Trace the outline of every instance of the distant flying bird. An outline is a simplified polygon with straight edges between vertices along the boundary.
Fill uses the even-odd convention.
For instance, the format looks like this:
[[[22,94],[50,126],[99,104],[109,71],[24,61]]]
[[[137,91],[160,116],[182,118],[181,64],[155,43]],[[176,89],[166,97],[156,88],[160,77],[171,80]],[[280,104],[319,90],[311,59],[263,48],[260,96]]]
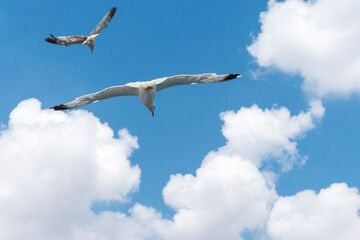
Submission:
[[[74,44],[80,44],[87,45],[90,49],[92,54],[95,46],[95,40],[102,30],[107,27],[108,23],[110,22],[114,15],[116,11],[116,7],[115,7],[110,10],[95,28],[90,34],[90,36],[81,36],[77,35],[71,36],[65,36],[55,37],[55,36],[51,34],[49,35],[53,38],[46,38],[45,41],[55,44],[68,46]]]
[[[75,108],[86,105],[91,103],[110,98],[118,96],[139,96],[142,102],[151,112],[154,118],[154,108],[155,110],[154,100],[157,92],[169,87],[180,85],[203,83],[213,83],[226,81],[241,77],[241,74],[233,74],[219,75],[208,73],[204,74],[194,75],[179,75],[170,77],[166,77],[144,82],[131,82],[124,85],[110,87],[98,92],[82,96],[77,98],[73,101],[68,103],[52,107],[51,109],[56,110],[65,110]]]

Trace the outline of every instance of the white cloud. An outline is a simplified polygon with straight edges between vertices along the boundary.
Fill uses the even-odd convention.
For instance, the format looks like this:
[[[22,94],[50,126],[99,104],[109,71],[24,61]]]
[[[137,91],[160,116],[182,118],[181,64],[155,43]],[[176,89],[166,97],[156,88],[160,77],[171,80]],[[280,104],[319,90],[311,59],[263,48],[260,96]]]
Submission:
[[[268,185],[260,172],[251,162],[243,160],[238,156],[227,157],[217,153],[209,155],[202,165],[196,172],[196,176],[190,175],[182,175],[178,174],[171,177],[163,192],[165,203],[175,209],[177,212],[166,234],[166,239],[235,239],[240,239],[240,233],[245,229],[251,229],[260,228],[266,221],[270,208],[270,204],[275,200],[277,196],[273,186]]]
[[[299,73],[305,78],[303,86],[306,91],[315,96],[322,97],[327,95],[346,96],[352,93],[360,93],[360,50],[358,46],[360,39],[360,16],[358,12],[360,1],[356,0],[314,0],[310,1],[296,0],[289,0],[278,2],[270,0],[267,11],[260,14],[261,31],[252,44],[248,49],[251,55],[255,57],[260,66],[267,67],[274,67],[288,73]]]
[[[168,221],[163,219],[161,215],[152,208],[147,207],[137,204],[132,208],[130,210],[128,216],[121,213],[109,212],[102,212],[97,219],[92,219],[93,221],[81,227],[76,228],[73,240],[110,240],[114,239],[135,240],[156,240],[163,239],[162,232],[168,229]]]
[[[250,108],[243,107],[237,112],[231,111],[220,114],[224,124],[222,131],[227,140],[227,144],[220,150],[229,154],[237,154],[252,161],[257,167],[261,167],[265,160],[274,159],[282,165],[283,170],[290,170],[295,163],[302,163],[305,159],[300,157],[298,153],[296,140],[300,139],[309,130],[315,127],[314,122],[322,118],[325,110],[319,101],[314,101],[309,105],[311,106],[308,112],[302,112],[295,116],[291,116],[289,110],[284,107],[261,110],[256,104]]]
[[[278,198],[272,181],[268,181],[267,175],[257,170],[270,155],[276,159],[281,158],[281,164],[289,169],[299,156],[295,140],[302,136],[310,129],[314,127],[314,122],[320,119],[325,113],[320,101],[313,101],[308,112],[302,112],[295,116],[291,116],[290,112],[285,108],[277,108],[261,110],[256,106],[249,108],[242,107],[239,111],[222,113],[221,117],[224,122],[223,133],[227,140],[226,145],[217,151],[210,152],[203,161],[195,176],[189,174],[185,175],[177,174],[172,176],[163,191],[164,200],[166,204],[176,210],[173,220],[168,226],[169,231],[164,233],[165,239],[241,239],[241,233],[245,230],[252,231],[262,229],[265,225],[273,202]]]
[[[262,110],[257,107],[243,108],[236,112],[228,112],[221,115],[224,122],[223,132],[227,139],[226,145],[207,155],[195,175],[173,174],[163,190],[164,202],[176,212],[172,219],[164,219],[161,214],[154,209],[137,203],[127,213],[104,211],[97,215],[90,210],[91,203],[95,200],[107,200],[114,199],[125,201],[129,192],[137,190],[140,179],[140,169],[131,165],[128,159],[134,149],[138,147],[136,139],[125,130],[119,130],[119,138],[114,138],[112,130],[88,112],[79,110],[66,113],[40,109],[40,104],[37,100],[31,99],[20,103],[10,116],[8,127],[1,130],[0,143],[0,239],[17,240],[27,236],[41,240],[97,240],[124,239],[128,240],[157,239],[173,240],[182,239],[218,239],[241,240],[241,235],[245,230],[257,232],[261,238],[267,233],[274,239],[291,239],[292,228],[296,229],[298,221],[307,221],[306,216],[314,216],[313,236],[323,237],[323,231],[335,231],[334,226],[346,226],[336,233],[345,239],[355,239],[359,234],[359,219],[357,213],[360,203],[360,197],[355,189],[350,189],[345,185],[334,185],[322,191],[317,195],[309,190],[290,197],[279,197],[276,192],[274,182],[268,180],[265,174],[259,170],[253,159],[257,158],[261,162],[269,155],[276,157],[282,157],[283,152],[287,152],[282,160],[292,162],[291,155],[297,156],[296,140],[314,126],[314,122],[322,117],[324,110],[319,101],[313,102],[308,112],[302,112],[292,117],[286,108],[275,108],[268,110]],[[256,124],[259,128],[255,132],[253,118],[260,119]],[[312,224],[303,223],[311,231]],[[281,155],[276,155],[279,149],[283,149]],[[280,227],[284,222],[288,224],[286,228]],[[321,231],[316,232],[316,223]],[[301,214],[307,214],[304,218]]]
[[[268,225],[268,232],[272,240],[310,240],[314,239],[321,240],[356,240],[360,238],[360,218],[358,212],[360,209],[360,196],[357,188],[350,188],[345,184],[332,184],[329,188],[321,190],[318,194],[311,190],[302,191],[293,196],[280,198],[276,203],[271,213]]]
[[[74,111],[69,114],[40,109],[40,104],[35,98],[21,102],[11,114],[7,129],[1,129],[0,142],[0,238],[9,240],[24,239],[24,236],[31,236],[31,239],[70,239],[77,224],[83,225],[96,218],[95,214],[90,211],[91,202],[95,200],[108,200],[113,199],[124,201],[128,193],[137,189],[140,181],[140,169],[136,166],[131,166],[128,158],[133,150],[138,147],[136,138],[132,137],[125,129],[119,131],[119,139],[113,137],[113,132],[107,125],[102,123],[90,113],[83,111]]]
[[[80,239],[112,239],[116,238],[129,239],[165,239],[169,240],[186,239],[241,239],[241,233],[245,230],[256,231],[265,227],[273,202],[278,198],[273,183],[267,180],[254,163],[255,156],[260,162],[272,152],[266,145],[280,149],[288,149],[288,145],[292,145],[290,154],[298,157],[295,140],[314,126],[314,122],[322,117],[324,110],[320,101],[314,101],[307,113],[302,112],[296,116],[291,116],[287,108],[275,108],[268,110],[262,110],[255,106],[241,109],[237,112],[228,112],[221,115],[224,122],[223,132],[227,139],[227,144],[218,150],[208,154],[203,161],[195,176],[188,174],[184,175],[178,174],[171,176],[169,181],[163,190],[163,196],[166,204],[177,212],[171,220],[164,220],[161,215],[153,209],[136,204],[134,208],[130,210],[129,216],[119,213],[102,212],[98,220],[83,228],[78,228],[76,236]],[[287,161],[293,162],[292,158],[283,158],[283,164]],[[254,131],[255,125],[259,126],[258,131]],[[261,119],[254,124],[253,119]],[[247,142],[250,137],[255,141]],[[270,137],[277,134],[282,137]],[[262,154],[254,154],[259,151]]]

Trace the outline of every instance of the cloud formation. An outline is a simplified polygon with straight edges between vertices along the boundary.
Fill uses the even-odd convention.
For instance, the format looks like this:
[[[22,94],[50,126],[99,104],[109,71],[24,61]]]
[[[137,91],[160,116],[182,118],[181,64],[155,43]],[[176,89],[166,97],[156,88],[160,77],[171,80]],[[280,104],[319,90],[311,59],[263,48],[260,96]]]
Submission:
[[[295,163],[302,164],[306,158],[301,157],[298,152],[296,140],[301,139],[307,131],[315,127],[315,123],[321,119],[325,110],[319,100],[310,102],[310,109],[306,112],[300,112],[298,115],[292,116],[286,107],[267,109],[263,110],[255,105],[249,108],[242,107],[238,112],[230,111],[221,114],[221,118],[224,122],[222,132],[227,141],[226,145],[219,151],[230,154],[237,154],[253,162],[258,167],[262,167],[265,162],[272,159],[278,162],[285,171],[290,170]]]
[[[113,131],[90,113],[83,111],[74,111],[68,114],[49,110],[41,110],[39,101],[32,99],[21,102],[11,113],[8,128],[1,130],[0,141],[0,239],[22,239],[26,236],[31,236],[32,239],[71,239],[76,224],[86,224],[97,216],[89,210],[92,200],[113,200],[125,201],[128,193],[137,190],[140,180],[140,170],[137,165],[132,167],[128,159],[134,149],[138,148],[137,139],[133,137],[124,129],[119,131],[119,138],[114,138]]]
[[[260,14],[261,31],[248,48],[251,55],[255,57],[259,65],[265,67],[274,67],[291,74],[300,73],[304,78],[303,88],[313,96],[322,97],[329,95],[340,96],[347,96],[351,94],[360,92],[360,51],[358,47],[360,40],[360,16],[358,12],[360,5],[359,0],[346,0],[342,1],[332,0],[318,0],[314,1],[294,0],[289,0],[278,2],[274,0],[269,0],[268,9]]]
[[[219,153],[213,153],[206,158],[200,168],[196,172],[196,176],[179,174],[171,176],[170,180],[163,191],[165,203],[177,211],[170,226],[166,239],[227,239],[231,240],[240,239],[240,233],[247,229],[252,229],[260,228],[266,221],[270,208],[270,204],[278,197],[273,186],[268,184],[258,169],[249,161],[244,160],[239,156],[225,156]]]
[[[357,189],[348,188],[345,184],[335,184],[317,194],[309,190],[287,197],[278,196],[275,187],[275,182],[258,168],[269,161],[269,154],[275,159],[281,158],[281,164],[293,163],[292,155],[297,158],[296,140],[309,131],[325,112],[320,101],[313,102],[308,111],[292,116],[286,108],[275,108],[262,110],[255,106],[220,114],[224,122],[223,133],[227,140],[226,145],[208,153],[195,175],[173,174],[163,190],[164,202],[176,212],[172,219],[165,219],[156,209],[136,203],[127,213],[106,211],[102,211],[96,214],[90,210],[91,203],[96,200],[113,200],[126,201],[128,193],[137,190],[140,180],[140,171],[138,166],[131,166],[129,158],[133,150],[138,148],[136,137],[132,137],[125,129],[119,131],[119,138],[114,138],[113,131],[90,113],[82,110],[77,110],[66,113],[40,109],[40,101],[32,99],[21,102],[11,114],[8,127],[1,130],[0,141],[0,239],[19,240],[26,236],[42,240],[97,240],[120,239],[132,240],[153,239],[179,240],[184,239],[217,239],[242,240],[241,234],[245,231],[256,233],[259,238],[268,235],[272,239],[291,239],[299,223],[308,227],[309,235],[303,234],[301,239],[314,239],[307,236],[327,237],[324,232],[337,231],[338,236],[348,239],[359,237],[359,221],[360,197]],[[253,119],[259,119],[256,125],[259,129],[254,128]],[[334,230],[335,225],[340,226],[341,231]]]
[[[350,188],[345,184],[332,184],[329,188],[323,189],[317,194],[313,190],[308,190],[297,193],[296,196],[282,197],[277,201],[272,210],[268,224],[268,233],[272,240],[283,240],[287,239],[296,240],[305,240],[309,239],[326,240],[355,240],[360,238],[360,218],[358,212],[360,208],[360,196],[357,188]]]
[[[242,107],[238,112],[231,111],[220,114],[224,124],[222,131],[227,141],[226,145],[208,154],[203,161],[195,176],[189,174],[185,175],[178,174],[172,176],[163,191],[164,200],[166,204],[177,211],[170,225],[171,235],[167,235],[166,239],[225,239],[236,240],[241,239],[241,233],[245,230],[255,231],[263,228],[266,224],[272,205],[278,197],[274,187],[274,182],[265,175],[259,169],[265,161],[269,161],[270,156],[281,164],[285,168],[289,170],[297,159],[302,159],[299,155],[296,146],[296,141],[308,131],[313,128],[315,124],[325,113],[320,101],[313,101],[308,112],[302,112],[294,116],[285,108],[261,109],[255,105],[249,108]]]

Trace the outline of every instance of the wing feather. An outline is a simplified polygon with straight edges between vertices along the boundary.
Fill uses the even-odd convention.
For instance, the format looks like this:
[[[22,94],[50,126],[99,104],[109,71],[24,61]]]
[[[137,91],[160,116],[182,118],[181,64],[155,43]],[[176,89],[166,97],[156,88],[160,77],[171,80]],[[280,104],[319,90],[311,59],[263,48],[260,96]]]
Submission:
[[[55,37],[55,36],[51,34],[49,35],[53,38],[48,38],[44,40],[47,41],[47,42],[59,45],[63,45],[68,46],[74,44],[82,44],[87,38],[87,36],[81,36],[77,35],[71,36],[63,36]]]
[[[166,88],[179,85],[193,84],[202,83],[211,83],[227,81],[233,79],[237,78],[241,76],[241,74],[235,74],[217,75],[213,73],[204,73],[206,74],[192,75],[179,75],[157,79],[155,80],[156,82],[156,91],[160,91]]]
[[[114,15],[116,11],[116,7],[115,7],[113,8],[112,8],[98,24],[91,33],[90,35],[99,34],[103,29],[107,27],[108,23],[110,22]]]
[[[52,107],[51,109],[58,110],[63,110],[75,108],[89,104],[93,102],[95,102],[106,99],[119,96],[138,96],[138,89],[139,88],[125,85],[120,85],[122,86],[115,86],[107,88],[101,91],[86,95],[77,98],[73,101],[68,103]]]

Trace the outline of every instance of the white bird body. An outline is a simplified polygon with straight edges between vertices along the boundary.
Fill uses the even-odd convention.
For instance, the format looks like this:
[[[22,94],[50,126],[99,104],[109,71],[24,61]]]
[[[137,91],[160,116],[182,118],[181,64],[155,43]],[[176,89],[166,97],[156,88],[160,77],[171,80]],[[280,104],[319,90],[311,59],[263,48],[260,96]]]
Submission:
[[[115,7],[110,10],[94,29],[90,34],[90,36],[81,36],[77,35],[73,36],[65,36],[55,37],[54,35],[50,34],[51,38],[46,38],[45,41],[55,44],[59,45],[63,45],[67,46],[75,44],[79,44],[86,45],[90,48],[92,54],[95,46],[95,40],[102,30],[107,27],[108,23],[110,22],[116,11]]]
[[[96,37],[100,34],[92,34],[94,35],[90,35],[82,44],[82,45],[86,45],[90,48],[91,52],[92,53],[94,49],[95,45],[95,41]]]
[[[155,110],[154,100],[156,96],[156,82],[154,81],[150,81],[148,82],[141,82],[137,85],[139,85],[139,97],[142,102],[151,112],[154,117],[154,108]]]
[[[170,77],[161,78],[149,81],[141,82],[131,82],[124,85],[110,87],[98,92],[82,96],[77,98],[73,101],[68,103],[52,107],[52,109],[57,110],[65,110],[74,108],[86,105],[95,102],[109,98],[120,96],[138,96],[144,105],[149,109],[153,116],[155,107],[154,101],[157,92],[162,90],[166,88],[178,85],[192,84],[203,83],[210,83],[221,82],[231,80],[236,78],[241,77],[241,74],[230,74],[222,75],[210,74],[206,74],[192,75],[178,75]]]

